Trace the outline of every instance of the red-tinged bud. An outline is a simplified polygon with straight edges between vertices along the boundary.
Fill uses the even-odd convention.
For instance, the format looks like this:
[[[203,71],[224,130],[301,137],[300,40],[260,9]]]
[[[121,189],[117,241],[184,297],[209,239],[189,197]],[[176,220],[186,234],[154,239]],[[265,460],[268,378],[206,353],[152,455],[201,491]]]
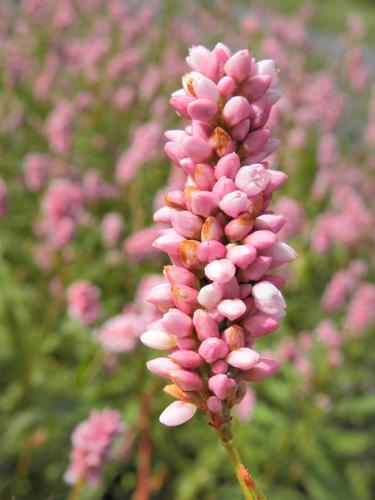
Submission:
[[[171,285],[178,284],[182,284],[194,287],[197,285],[197,280],[195,275],[183,267],[172,265],[164,266],[163,273],[165,277]]]
[[[189,316],[178,309],[173,308],[166,312],[163,316],[161,320],[163,326],[166,331],[178,337],[185,337],[189,336],[192,332],[193,322],[190,316]]]
[[[236,146],[230,135],[221,127],[216,127],[214,130],[209,142],[211,146],[219,157],[222,157],[226,155],[235,151]]]
[[[241,240],[247,236],[251,230],[253,226],[253,219],[250,214],[243,213],[229,222],[224,228],[224,232],[228,239],[233,242]]]
[[[202,390],[204,386],[203,381],[200,376],[196,373],[188,370],[183,369],[179,369],[171,372],[171,380],[176,384],[184,391],[198,391]]]
[[[187,314],[191,314],[197,306],[197,300],[198,292],[194,289],[185,285],[173,285],[172,288],[172,298],[175,306],[183,312]]]
[[[200,163],[196,165],[193,176],[195,182],[197,187],[201,190],[211,190],[214,185],[216,181],[214,172],[214,168],[208,164]]]
[[[187,269],[195,270],[202,268],[202,263],[198,257],[198,252],[200,245],[199,241],[193,240],[184,240],[179,243],[179,255],[183,266]]]
[[[226,329],[222,334],[222,338],[226,343],[231,351],[239,349],[245,346],[245,338],[244,331],[242,327],[236,324],[234,324]]]
[[[203,224],[201,231],[201,238],[202,242],[209,240],[214,240],[219,241],[224,237],[224,232],[222,226],[216,217],[212,216],[208,216]]]

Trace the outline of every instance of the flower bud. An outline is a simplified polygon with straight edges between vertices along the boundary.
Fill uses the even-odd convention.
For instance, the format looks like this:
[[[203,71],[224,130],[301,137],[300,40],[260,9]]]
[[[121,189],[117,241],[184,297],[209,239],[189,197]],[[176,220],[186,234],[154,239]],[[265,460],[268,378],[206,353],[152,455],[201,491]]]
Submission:
[[[185,285],[173,285],[172,288],[172,296],[175,306],[183,312],[190,315],[197,306],[197,300],[198,292],[194,289]]]
[[[267,281],[261,281],[253,286],[252,295],[253,295],[256,307],[261,311],[267,314],[276,315],[282,311],[286,308],[286,303],[281,293],[278,288],[271,283]]]
[[[276,235],[272,231],[264,230],[259,230],[253,232],[245,238],[245,244],[253,246],[257,251],[261,251],[266,249],[270,247],[276,243],[278,239]]]
[[[201,287],[201,290],[199,291],[197,299],[199,304],[208,309],[215,307],[219,303],[222,298],[222,293],[219,286],[214,283]]]
[[[202,364],[203,360],[201,356],[197,352],[190,350],[178,350],[170,354],[169,358],[175,363],[176,363],[183,368],[190,369],[194,369],[198,367]]]
[[[240,213],[245,212],[248,210],[250,204],[247,195],[243,191],[237,190],[227,194],[223,197],[219,204],[220,209],[224,212],[231,217],[237,217]]]
[[[176,426],[180,425],[184,423],[190,419],[195,415],[197,408],[194,404],[186,402],[180,401],[174,401],[163,411],[159,418],[161,423],[167,426]]]
[[[203,241],[199,246],[197,253],[198,257],[201,262],[211,262],[217,259],[221,259],[225,256],[227,252],[226,248],[223,244],[218,241],[212,240]]]
[[[179,368],[179,365],[174,362],[168,358],[164,357],[160,357],[147,361],[146,365],[149,371],[158,376],[164,378],[169,379],[172,372],[173,371]]]
[[[161,330],[150,330],[143,333],[140,337],[141,342],[148,347],[159,350],[167,350],[173,348],[176,344],[176,340],[175,336],[169,334]]]
[[[238,188],[243,191],[249,196],[254,196],[258,194],[263,191],[266,187],[270,179],[270,175],[263,165],[259,164],[254,164],[241,167],[235,178],[235,183]]]
[[[164,314],[161,320],[163,326],[167,332],[172,334],[178,337],[186,337],[190,335],[192,331],[193,324],[192,320],[189,316],[178,309],[171,309]]]
[[[202,219],[198,216],[188,211],[177,211],[172,214],[171,218],[171,222],[173,227],[177,233],[186,238],[191,238],[193,239],[199,237],[199,236],[203,223]]]
[[[218,161],[216,166],[214,170],[215,178],[218,180],[223,177],[226,177],[233,180],[235,177],[240,167],[240,161],[239,156],[235,153],[231,153],[224,156]]]
[[[257,254],[256,250],[253,246],[249,245],[233,245],[228,249],[226,257],[228,259],[234,264],[241,269],[246,269],[255,259]]]
[[[197,373],[184,369],[177,369],[171,373],[171,380],[176,384],[184,391],[198,391],[202,390],[204,386],[203,382],[201,378]]]
[[[193,318],[193,323],[199,340],[203,341],[208,338],[213,337],[219,337],[219,331],[217,322],[212,318],[208,312],[201,309],[197,309],[194,313]]]
[[[235,380],[231,378],[224,374],[218,374],[211,377],[208,382],[209,389],[221,400],[225,399],[235,392],[236,383]]]
[[[253,367],[258,363],[260,359],[260,355],[255,351],[245,347],[243,347],[236,350],[231,351],[226,358],[226,360],[230,365],[242,370],[248,370]]]
[[[227,318],[232,321],[236,320],[244,314],[246,310],[246,306],[241,299],[225,299],[220,302],[217,307],[218,311],[222,314]]]
[[[232,279],[235,274],[236,270],[234,264],[230,261],[226,259],[221,259],[219,260],[215,260],[209,263],[205,268],[205,275],[212,281],[219,283],[225,283]]]
[[[223,109],[222,114],[225,121],[231,128],[238,124],[242,121],[249,117],[251,110],[250,104],[246,98],[241,96],[234,96],[227,101]]]

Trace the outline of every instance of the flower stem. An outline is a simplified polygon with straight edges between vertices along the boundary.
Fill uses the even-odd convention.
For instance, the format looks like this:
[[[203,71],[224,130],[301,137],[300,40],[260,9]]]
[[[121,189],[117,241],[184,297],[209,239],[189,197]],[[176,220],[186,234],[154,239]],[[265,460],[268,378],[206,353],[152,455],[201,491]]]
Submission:
[[[238,481],[243,493],[246,500],[267,500],[264,494],[260,489],[253,480],[248,472],[242,463],[238,452],[234,445],[233,441],[226,441],[222,440],[222,443],[225,449],[235,472]]]

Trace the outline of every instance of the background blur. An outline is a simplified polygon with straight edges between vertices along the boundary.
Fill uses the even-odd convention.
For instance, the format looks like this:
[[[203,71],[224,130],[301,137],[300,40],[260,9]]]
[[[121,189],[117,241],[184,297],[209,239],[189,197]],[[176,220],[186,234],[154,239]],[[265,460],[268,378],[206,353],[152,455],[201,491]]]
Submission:
[[[147,373],[143,363],[154,354],[136,341],[143,325],[156,313],[144,301],[145,292],[159,279],[163,258],[150,247],[158,228],[152,224],[152,209],[159,206],[166,190],[180,186],[179,172],[172,172],[163,150],[163,130],[184,124],[168,104],[170,92],[180,87],[180,77],[187,69],[184,58],[190,45],[224,42],[234,49],[250,48],[258,58],[275,58],[284,95],[272,118],[275,136],[283,141],[276,162],[290,177],[274,206],[290,220],[282,234],[297,250],[299,258],[288,271],[288,313],[277,336],[262,339],[261,349],[273,351],[284,362],[279,374],[253,387],[252,399],[233,425],[243,459],[271,500],[369,500],[375,496],[375,415],[374,340],[375,302],[374,268],[375,122],[375,3],[371,0],[207,1],[43,0],[1,1],[0,6],[0,346],[0,498],[31,499],[132,499],[143,500],[141,487],[148,486],[155,500],[217,500],[242,498],[218,439],[200,415],[178,429],[164,428],[157,417],[171,399],[161,392],[162,380]],[[95,409],[118,409],[128,428],[116,456],[104,468],[100,483],[68,486],[62,478],[69,462],[71,431]],[[108,319],[121,315],[118,330]]]

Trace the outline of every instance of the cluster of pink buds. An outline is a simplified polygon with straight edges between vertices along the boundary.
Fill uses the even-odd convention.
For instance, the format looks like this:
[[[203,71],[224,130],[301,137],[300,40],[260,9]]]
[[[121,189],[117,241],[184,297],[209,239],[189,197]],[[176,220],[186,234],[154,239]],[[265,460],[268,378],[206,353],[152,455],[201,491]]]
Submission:
[[[71,437],[73,448],[70,457],[71,461],[67,470],[64,476],[65,481],[70,484],[74,484],[78,482],[88,482],[94,484],[100,482],[103,467],[105,463],[111,459],[111,453],[114,444],[114,440],[125,432],[128,427],[122,422],[120,412],[110,409],[106,409],[101,411],[93,411],[88,419],[80,423],[73,432]]]
[[[273,60],[256,61],[247,49],[234,54],[220,42],[212,51],[202,46],[192,47],[187,61],[192,71],[183,76],[183,88],[172,94],[171,103],[179,114],[192,122],[183,130],[166,131],[167,143],[164,150],[175,165],[187,174],[184,190],[173,190],[165,197],[165,205],[154,213],[154,221],[172,226],[162,230],[154,243],[155,247],[167,253],[173,263],[164,267],[164,275],[168,282],[154,288],[147,298],[165,314],[141,335],[142,342],[151,348],[169,351],[169,355],[151,360],[146,364],[150,371],[171,381],[165,388],[166,393],[177,399],[161,414],[160,421],[169,426],[179,425],[191,418],[199,407],[209,416],[212,423],[221,433],[232,407],[240,403],[246,393],[247,382],[261,380],[273,374],[279,367],[277,361],[262,356],[253,348],[256,339],[275,331],[285,313],[286,304],[280,290],[284,283],[282,276],[270,274],[272,269],[296,258],[293,248],[278,240],[277,233],[285,223],[283,216],[275,214],[269,207],[273,192],[287,181],[287,174],[270,168],[266,158],[276,150],[279,141],[272,139],[266,125],[273,105],[282,95],[274,88],[279,79]]]

